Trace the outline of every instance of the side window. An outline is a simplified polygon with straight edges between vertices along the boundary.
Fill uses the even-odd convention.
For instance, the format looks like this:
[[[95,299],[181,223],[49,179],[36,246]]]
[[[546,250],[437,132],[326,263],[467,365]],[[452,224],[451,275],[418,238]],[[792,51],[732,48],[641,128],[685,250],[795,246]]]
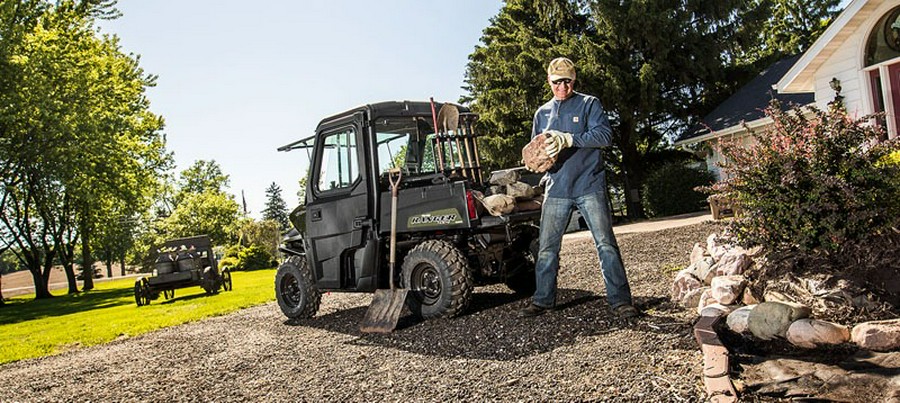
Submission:
[[[323,139],[323,152],[317,186],[317,191],[326,191],[347,188],[357,180],[359,172],[355,131],[351,128],[347,128],[328,135]]]
[[[404,175],[413,175],[428,172],[434,172],[435,168],[432,141],[434,131],[430,123],[423,118],[397,117],[399,118],[380,118],[375,125],[377,136],[377,153],[379,174],[382,175],[392,168],[402,168]]]

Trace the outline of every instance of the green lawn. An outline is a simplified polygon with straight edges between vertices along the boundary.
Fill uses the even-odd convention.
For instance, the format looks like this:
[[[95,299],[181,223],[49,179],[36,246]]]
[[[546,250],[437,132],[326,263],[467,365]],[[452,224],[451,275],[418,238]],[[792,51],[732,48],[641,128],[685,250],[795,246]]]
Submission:
[[[0,310],[0,364],[19,360],[56,354],[75,348],[105,343],[121,337],[132,337],[155,330],[205,318],[229,313],[241,309],[265,303],[274,299],[274,283],[275,269],[232,273],[234,290],[207,296],[199,286],[177,289],[175,299],[165,300],[161,297],[147,306],[137,307],[133,295],[134,278],[96,283],[96,288],[89,292],[43,300],[34,300],[33,295],[10,298]]]

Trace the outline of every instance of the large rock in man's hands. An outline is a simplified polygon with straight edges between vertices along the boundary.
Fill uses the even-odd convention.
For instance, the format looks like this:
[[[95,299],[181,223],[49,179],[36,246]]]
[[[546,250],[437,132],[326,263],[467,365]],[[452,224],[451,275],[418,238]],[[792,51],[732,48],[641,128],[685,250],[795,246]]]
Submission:
[[[544,142],[548,135],[547,133],[541,133],[533,138],[522,150],[522,157],[526,167],[531,171],[539,173],[546,172],[556,161],[556,157],[549,156],[546,151],[546,145]]]

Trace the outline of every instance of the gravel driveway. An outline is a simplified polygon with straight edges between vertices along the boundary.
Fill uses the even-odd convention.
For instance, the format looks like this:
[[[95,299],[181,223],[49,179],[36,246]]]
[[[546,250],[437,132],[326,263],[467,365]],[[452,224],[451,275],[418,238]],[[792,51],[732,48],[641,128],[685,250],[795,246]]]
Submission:
[[[691,245],[720,228],[714,223],[704,223],[654,232],[622,234],[619,239],[636,302],[648,314],[631,324],[616,320],[609,311],[591,239],[583,236],[568,236],[563,246],[559,301],[562,309],[531,319],[516,318],[516,311],[526,303],[502,286],[477,288],[469,312],[460,318],[418,322],[402,317],[399,330],[389,335],[363,335],[356,329],[372,297],[368,294],[327,294],[315,319],[288,323],[274,302],[227,315],[41,359],[28,360],[1,366],[0,401],[484,401],[701,401],[705,398],[700,377],[702,358],[690,332],[694,315],[669,303],[668,294],[676,269],[687,265]]]

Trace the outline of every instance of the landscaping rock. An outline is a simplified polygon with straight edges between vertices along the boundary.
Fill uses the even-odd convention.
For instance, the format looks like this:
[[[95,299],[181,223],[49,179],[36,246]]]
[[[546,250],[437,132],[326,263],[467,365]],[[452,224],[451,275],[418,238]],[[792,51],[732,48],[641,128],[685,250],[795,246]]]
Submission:
[[[808,348],[814,348],[821,345],[837,345],[847,342],[850,338],[850,333],[848,328],[842,325],[829,322],[812,319],[799,319],[791,324],[786,333],[786,338],[790,343],[799,347]]]
[[[506,188],[506,194],[517,199],[526,199],[534,197],[535,193],[533,188],[531,185],[521,182],[514,182],[507,185]]]
[[[727,316],[737,308],[736,306],[730,306],[717,303],[713,303],[706,306],[700,312],[700,317],[710,317]]]
[[[726,305],[730,305],[740,300],[743,291],[748,281],[743,276],[737,275],[733,276],[718,276],[712,279],[711,284],[711,294],[714,299],[721,304]]]
[[[726,253],[728,249],[727,245],[721,244],[718,243],[718,236],[715,234],[710,234],[707,239],[707,244],[706,251],[711,257],[717,261]]]
[[[671,296],[673,301],[681,301],[687,293],[702,287],[701,281],[694,276],[692,270],[689,268],[685,268],[677,273],[674,281]]]
[[[544,142],[548,135],[545,132],[534,137],[522,150],[522,158],[527,168],[533,172],[541,173],[547,171],[556,161],[556,156],[550,157],[546,151],[546,146]]]
[[[710,285],[712,280],[716,275],[713,267],[715,264],[715,260],[711,257],[708,256],[701,259],[694,265],[695,269],[695,276],[699,279],[703,280],[704,284]]]
[[[741,302],[745,305],[755,305],[760,303],[761,301],[759,297],[757,297],[756,293],[748,286],[746,286],[743,291],[741,297]]]
[[[694,264],[701,259],[706,255],[706,251],[699,243],[695,243],[691,252],[690,257],[690,264]]]
[[[748,322],[750,313],[757,305],[749,305],[747,306],[741,307],[729,313],[726,319],[726,326],[732,331],[739,334],[748,333],[749,329]]]
[[[500,186],[505,186],[518,181],[521,177],[520,173],[515,170],[501,170],[492,172],[489,181],[490,184]]]
[[[742,274],[747,267],[749,267],[752,262],[750,258],[743,249],[734,249],[723,254],[719,260],[718,258],[713,268],[717,276],[725,276],[738,275]]]
[[[515,200],[513,197],[503,194],[498,194],[485,197],[483,203],[486,209],[491,215],[498,216],[511,213],[516,205]]]
[[[707,306],[713,304],[718,303],[712,296],[710,288],[704,288],[704,290],[700,296],[699,301],[697,306],[697,310],[698,314]]]
[[[784,302],[763,302],[755,307],[750,313],[748,320],[748,327],[752,334],[756,337],[763,340],[771,340],[777,337],[784,338],[789,327],[796,320],[808,317],[811,312],[810,308],[802,305]]]
[[[882,352],[896,350],[900,347],[900,319],[893,320],[864,322],[853,327],[851,334],[851,340],[862,348],[874,351],[880,351]]]
[[[698,307],[701,297],[705,291],[709,290],[709,287],[701,287],[701,288],[689,291],[688,293],[684,295],[680,301],[680,306],[687,308],[693,308]]]

